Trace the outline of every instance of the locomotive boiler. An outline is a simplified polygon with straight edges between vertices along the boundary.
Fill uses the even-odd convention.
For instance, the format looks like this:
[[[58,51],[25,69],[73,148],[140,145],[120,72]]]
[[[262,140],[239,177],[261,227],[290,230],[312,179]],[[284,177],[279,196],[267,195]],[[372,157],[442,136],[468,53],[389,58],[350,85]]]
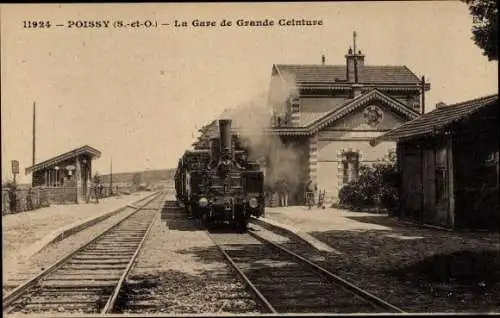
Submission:
[[[218,120],[219,134],[210,140],[208,148],[186,151],[179,161],[175,176],[175,188],[178,201],[182,203],[193,217],[202,221],[208,226],[212,227],[217,224],[229,224],[239,231],[245,231],[251,215],[258,217],[264,213],[265,201],[263,189],[264,180],[258,164],[254,161],[249,160],[247,150],[239,146],[237,139],[231,132],[231,119]]]

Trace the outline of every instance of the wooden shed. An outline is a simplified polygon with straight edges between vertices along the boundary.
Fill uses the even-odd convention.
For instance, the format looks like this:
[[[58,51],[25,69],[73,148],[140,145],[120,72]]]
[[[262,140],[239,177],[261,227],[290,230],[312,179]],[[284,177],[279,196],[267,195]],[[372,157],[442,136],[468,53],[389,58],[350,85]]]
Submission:
[[[32,173],[32,187],[42,186],[49,191],[50,201],[56,203],[79,203],[80,200],[86,197],[91,186],[92,166],[92,161],[101,156],[101,152],[95,148],[85,145],[36,164],[30,167],[26,168],[26,174]]]
[[[499,229],[500,217],[498,200],[499,192],[499,113],[498,94],[496,94],[452,105],[438,104],[436,109],[402,125],[373,140],[372,145],[385,140],[395,140],[397,144],[398,168],[401,174],[399,190],[401,199],[399,213],[400,217],[421,223],[451,228],[490,229]]]

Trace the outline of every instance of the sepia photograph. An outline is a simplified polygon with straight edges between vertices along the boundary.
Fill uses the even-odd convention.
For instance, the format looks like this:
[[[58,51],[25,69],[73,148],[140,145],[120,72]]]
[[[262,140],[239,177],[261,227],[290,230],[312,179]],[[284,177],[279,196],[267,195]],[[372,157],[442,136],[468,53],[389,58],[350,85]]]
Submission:
[[[114,3],[0,4],[3,316],[52,317],[307,316],[405,314],[500,314],[499,102],[498,97],[498,2],[493,0],[413,1]]]

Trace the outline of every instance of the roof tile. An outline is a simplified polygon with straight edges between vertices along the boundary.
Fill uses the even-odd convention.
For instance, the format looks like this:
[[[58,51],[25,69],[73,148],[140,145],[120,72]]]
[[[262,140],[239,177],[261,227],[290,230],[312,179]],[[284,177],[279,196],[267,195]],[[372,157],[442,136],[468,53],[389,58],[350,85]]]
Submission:
[[[498,94],[495,94],[447,106],[443,106],[423,115],[416,119],[405,123],[374,140],[394,140],[433,133],[437,129],[443,128],[474,113],[484,107],[493,103],[498,102]]]
[[[286,73],[293,74],[297,83],[326,83],[324,82],[333,83],[346,81],[346,65],[303,65],[277,64],[276,67],[281,74]],[[415,84],[419,83],[419,78],[405,66],[376,66],[364,65],[362,73],[363,83],[370,84],[406,84],[410,83]]]

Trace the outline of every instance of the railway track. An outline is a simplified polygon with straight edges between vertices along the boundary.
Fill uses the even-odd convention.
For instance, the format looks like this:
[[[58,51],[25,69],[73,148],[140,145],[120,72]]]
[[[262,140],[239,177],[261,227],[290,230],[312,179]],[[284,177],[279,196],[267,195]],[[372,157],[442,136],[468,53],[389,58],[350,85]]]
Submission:
[[[250,230],[246,234],[223,233],[212,233],[208,234],[224,255],[231,265],[245,281],[267,311],[271,313],[384,313],[402,313],[402,310],[346,281],[306,258],[299,255],[286,248],[272,242],[255,231]]]
[[[19,286],[3,298],[4,314],[21,313],[36,314],[49,312],[106,313],[112,312],[122,285],[134,262],[153,223],[155,214],[161,209],[164,197],[164,193],[159,193],[139,203],[141,206],[127,206],[132,211],[128,215],[86,244],[67,255],[27,282]]]

